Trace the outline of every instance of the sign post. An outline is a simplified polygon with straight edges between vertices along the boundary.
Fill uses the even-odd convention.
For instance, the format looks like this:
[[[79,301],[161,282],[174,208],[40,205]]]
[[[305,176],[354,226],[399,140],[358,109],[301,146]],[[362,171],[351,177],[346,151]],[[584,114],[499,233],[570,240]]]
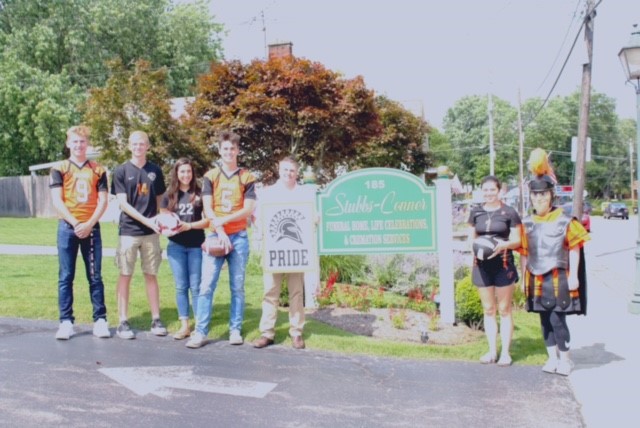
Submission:
[[[455,324],[455,297],[453,267],[453,244],[452,240],[453,232],[452,206],[451,199],[451,181],[449,178],[447,167],[439,167],[437,171],[436,189],[437,199],[437,214],[439,219],[438,228],[438,239],[440,294],[440,309],[441,321],[445,324]]]

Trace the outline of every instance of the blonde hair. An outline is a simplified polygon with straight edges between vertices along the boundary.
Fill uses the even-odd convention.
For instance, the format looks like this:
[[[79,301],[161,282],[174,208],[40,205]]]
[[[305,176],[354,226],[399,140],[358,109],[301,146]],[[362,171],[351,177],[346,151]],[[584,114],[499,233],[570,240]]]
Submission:
[[[140,138],[144,139],[148,145],[149,143],[150,145],[150,141],[147,133],[143,131],[138,130],[131,133],[128,140],[130,144],[134,139],[141,137]]]
[[[67,142],[71,137],[71,135],[77,135],[82,137],[88,140],[91,132],[89,127],[82,125],[77,125],[79,126],[74,126],[69,128],[66,133],[67,137]]]

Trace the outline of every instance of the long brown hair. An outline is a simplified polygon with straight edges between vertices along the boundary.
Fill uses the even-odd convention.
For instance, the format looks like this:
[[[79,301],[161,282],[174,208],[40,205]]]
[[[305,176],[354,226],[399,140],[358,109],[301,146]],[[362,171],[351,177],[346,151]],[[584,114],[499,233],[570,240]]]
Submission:
[[[200,187],[197,180],[196,171],[191,160],[183,157],[177,160],[171,170],[170,177],[170,183],[167,191],[168,201],[167,210],[174,212],[178,203],[178,199],[180,188],[180,182],[178,178],[178,171],[181,166],[186,165],[190,165],[192,172],[192,179],[189,185],[190,201],[193,205],[197,196],[199,196],[201,192]]]

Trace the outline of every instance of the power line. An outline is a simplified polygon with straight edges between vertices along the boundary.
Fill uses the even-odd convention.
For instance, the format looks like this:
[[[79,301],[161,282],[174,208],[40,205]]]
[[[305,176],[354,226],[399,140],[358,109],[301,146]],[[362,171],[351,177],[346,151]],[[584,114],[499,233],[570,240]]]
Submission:
[[[543,80],[539,86],[537,90],[538,91],[540,90],[546,81],[555,66],[558,59],[559,58],[568,36],[571,29],[576,21],[577,13],[578,8],[582,0],[578,0],[572,16],[571,22],[570,22],[564,37],[556,55],[548,71]]]
[[[587,20],[592,18],[590,16],[586,16],[583,20],[570,49],[560,70],[556,79],[547,96],[540,107],[535,113],[532,118],[527,121],[523,128],[525,128],[537,118],[537,116],[540,112],[545,106],[547,102],[550,98],[560,78],[577,42],[578,38],[586,24]],[[597,4],[593,8],[593,13],[595,13],[596,9],[603,0],[599,0]]]

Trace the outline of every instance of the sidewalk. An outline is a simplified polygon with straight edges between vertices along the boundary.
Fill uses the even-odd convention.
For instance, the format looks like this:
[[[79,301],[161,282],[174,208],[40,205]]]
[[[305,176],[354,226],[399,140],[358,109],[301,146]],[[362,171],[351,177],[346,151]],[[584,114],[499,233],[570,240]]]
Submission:
[[[576,366],[570,377],[570,381],[576,397],[582,406],[581,410],[587,427],[625,427],[638,426],[638,390],[640,386],[640,346],[638,342],[640,331],[640,315],[629,314],[627,307],[635,277],[635,248],[607,255],[598,255],[594,248],[589,248],[587,252],[588,292],[588,309],[587,316],[574,316],[568,317],[571,334],[571,354]]]

